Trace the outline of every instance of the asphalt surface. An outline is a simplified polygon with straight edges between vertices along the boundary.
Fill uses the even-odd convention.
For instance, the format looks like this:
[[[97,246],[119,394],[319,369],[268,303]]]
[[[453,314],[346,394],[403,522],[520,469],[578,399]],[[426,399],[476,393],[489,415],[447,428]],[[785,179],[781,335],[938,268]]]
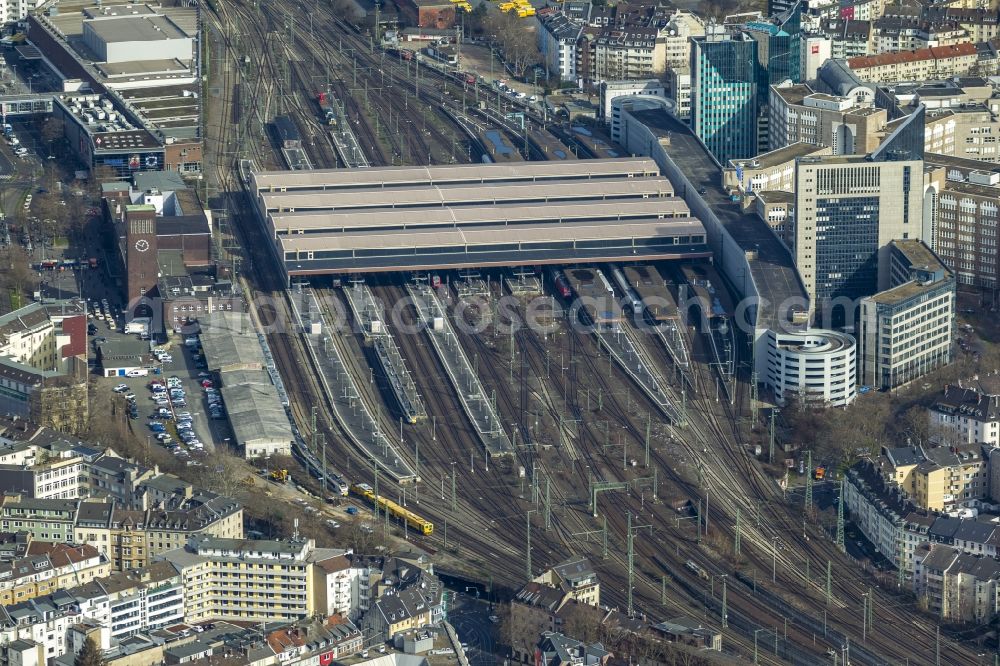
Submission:
[[[452,594],[452,602],[448,610],[448,620],[454,627],[460,641],[466,645],[466,653],[471,666],[493,666],[498,660],[495,650],[496,625],[488,619],[491,614],[489,602],[464,594]]]

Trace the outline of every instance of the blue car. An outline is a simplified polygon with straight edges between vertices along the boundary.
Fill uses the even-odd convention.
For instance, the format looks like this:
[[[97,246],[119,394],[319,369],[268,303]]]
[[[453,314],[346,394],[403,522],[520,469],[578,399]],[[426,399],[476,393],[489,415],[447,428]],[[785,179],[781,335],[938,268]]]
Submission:
[[[166,431],[164,424],[160,423],[154,423],[149,423],[150,430],[156,433],[161,433]]]

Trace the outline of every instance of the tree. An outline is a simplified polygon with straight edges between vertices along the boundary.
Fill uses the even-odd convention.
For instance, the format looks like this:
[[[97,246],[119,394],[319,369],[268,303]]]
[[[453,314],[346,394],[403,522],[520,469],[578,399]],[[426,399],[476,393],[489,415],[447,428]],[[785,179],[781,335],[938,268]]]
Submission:
[[[535,33],[527,27],[529,22],[521,21],[514,12],[502,12],[498,14],[491,13],[483,23],[483,29],[490,36],[500,48],[507,63],[516,75],[523,76],[528,66],[541,60]]]
[[[900,443],[905,443],[908,438],[913,446],[922,446],[930,437],[932,433],[927,409],[923,406],[918,404],[910,407],[901,414],[895,421],[895,429]]]
[[[246,487],[246,480],[248,476],[253,476],[253,471],[245,461],[222,449],[222,447],[218,447],[210,460],[206,462],[207,468],[211,472],[204,480],[205,486],[211,491],[227,497],[235,497],[237,493]]]
[[[21,246],[12,244],[5,251],[0,264],[0,276],[2,276],[4,286],[15,291],[19,294],[32,291],[37,283],[37,273],[30,267],[29,258]]]
[[[63,120],[53,115],[48,118],[43,124],[41,128],[41,138],[49,144],[49,153],[53,155],[53,144],[63,138],[64,134],[64,124]]]
[[[74,666],[105,666],[105,662],[102,652],[92,637],[88,636],[85,640],[83,646],[74,659]]]

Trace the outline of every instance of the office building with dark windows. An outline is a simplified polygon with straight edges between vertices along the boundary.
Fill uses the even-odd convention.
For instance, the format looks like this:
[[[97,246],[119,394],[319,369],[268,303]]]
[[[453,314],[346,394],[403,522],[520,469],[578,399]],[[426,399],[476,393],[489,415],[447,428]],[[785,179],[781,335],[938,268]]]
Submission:
[[[796,173],[796,220],[794,240],[795,261],[817,314],[821,315],[826,307],[841,299],[856,300],[890,286],[887,256],[889,244],[894,239],[919,240],[922,236],[922,164],[921,160],[874,161],[871,156],[821,156],[800,158]],[[823,322],[832,325],[845,322],[837,320]],[[836,317],[851,316],[842,310]]]

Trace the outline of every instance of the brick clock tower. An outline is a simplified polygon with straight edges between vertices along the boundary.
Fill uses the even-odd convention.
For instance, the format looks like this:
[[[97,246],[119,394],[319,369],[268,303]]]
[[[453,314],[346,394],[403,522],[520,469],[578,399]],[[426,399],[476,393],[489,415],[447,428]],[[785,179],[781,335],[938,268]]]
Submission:
[[[125,247],[127,278],[127,296],[129,303],[155,289],[158,281],[156,222],[155,210],[150,205],[149,210],[126,210],[126,222]]]

